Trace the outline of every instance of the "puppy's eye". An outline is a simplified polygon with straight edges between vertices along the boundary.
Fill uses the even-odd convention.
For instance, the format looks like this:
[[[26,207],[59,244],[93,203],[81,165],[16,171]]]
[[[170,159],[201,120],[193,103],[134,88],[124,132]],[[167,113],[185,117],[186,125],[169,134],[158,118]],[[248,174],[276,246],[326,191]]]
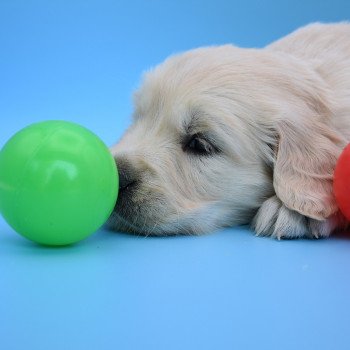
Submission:
[[[191,138],[187,143],[185,147],[185,150],[193,153],[199,155],[208,155],[213,153],[215,149],[214,148],[209,142],[199,135],[197,134],[191,137]]]

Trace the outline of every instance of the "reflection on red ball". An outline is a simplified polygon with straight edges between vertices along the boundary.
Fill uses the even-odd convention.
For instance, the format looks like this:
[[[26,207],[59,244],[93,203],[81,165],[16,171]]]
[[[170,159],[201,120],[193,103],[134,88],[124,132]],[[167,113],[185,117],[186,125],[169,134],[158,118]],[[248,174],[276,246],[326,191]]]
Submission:
[[[346,218],[350,221],[350,143],[343,151],[338,160],[337,164],[335,168],[334,177],[334,192],[337,203],[341,211]]]

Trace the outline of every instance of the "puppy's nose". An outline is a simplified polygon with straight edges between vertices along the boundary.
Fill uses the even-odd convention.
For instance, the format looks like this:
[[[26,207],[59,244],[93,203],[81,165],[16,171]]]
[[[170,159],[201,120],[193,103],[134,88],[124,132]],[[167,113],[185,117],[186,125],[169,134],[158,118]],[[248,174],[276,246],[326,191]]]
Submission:
[[[129,187],[137,182],[138,180],[139,175],[137,169],[132,165],[130,161],[123,157],[119,158],[117,158],[116,161],[117,166],[119,175],[119,190],[121,191]]]

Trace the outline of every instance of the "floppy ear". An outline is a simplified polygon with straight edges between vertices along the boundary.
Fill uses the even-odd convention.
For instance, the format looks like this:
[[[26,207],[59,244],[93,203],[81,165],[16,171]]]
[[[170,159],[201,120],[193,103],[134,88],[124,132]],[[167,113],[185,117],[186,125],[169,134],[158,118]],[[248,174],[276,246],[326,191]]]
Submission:
[[[323,220],[339,210],[338,209],[333,193],[333,174],[335,165],[343,146],[343,141],[331,127],[329,126],[319,116],[314,119],[299,119],[294,122],[290,120],[284,120],[277,122],[277,126],[278,142],[276,152],[274,168],[274,177],[273,181],[275,192],[285,206],[306,216],[318,220]]]

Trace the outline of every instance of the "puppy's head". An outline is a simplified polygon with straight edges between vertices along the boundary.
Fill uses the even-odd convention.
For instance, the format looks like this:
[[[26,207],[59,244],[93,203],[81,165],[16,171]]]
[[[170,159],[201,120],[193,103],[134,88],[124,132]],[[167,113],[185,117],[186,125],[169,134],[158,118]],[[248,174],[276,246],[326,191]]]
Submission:
[[[299,158],[288,169],[288,148],[293,153],[292,142],[288,135],[294,135],[299,148],[298,154],[303,154],[300,136],[305,130],[303,122],[311,118],[308,114],[324,107],[318,96],[314,96],[313,88],[294,81],[296,75],[303,76],[310,73],[303,67],[295,67],[293,62],[286,66],[285,60],[258,50],[239,49],[231,46],[196,49],[173,57],[145,75],[143,84],[135,96],[135,110],[132,124],[123,137],[111,150],[117,162],[120,175],[120,192],[118,201],[110,222],[117,230],[156,235],[183,233],[198,233],[229,225],[246,223],[252,218],[262,202],[277,190],[289,207],[295,210],[305,206],[294,192],[298,189],[288,187],[288,176],[295,182],[301,177],[294,174],[304,166]],[[324,159],[332,152],[332,163],[335,158],[333,150],[324,153]],[[283,133],[283,124],[290,129],[288,133]],[[279,169],[273,181],[272,174],[275,168]],[[318,125],[316,118],[309,124]],[[276,161],[280,148],[282,156]],[[278,142],[283,134],[283,144]],[[308,172],[307,165],[302,171]]]
[[[271,192],[272,185],[270,173],[257,149],[257,140],[245,121],[236,116],[235,113],[243,115],[248,112],[249,106],[237,102],[233,94],[240,96],[246,93],[232,83],[237,70],[232,64],[232,52],[237,50],[232,47],[198,49],[169,59],[146,75],[142,86],[135,95],[135,110],[132,125],[118,144],[111,149],[117,162],[120,175],[120,194],[111,222],[119,230],[155,234],[197,233],[210,230],[216,227],[247,222],[253,214],[252,208],[256,210],[266,194]]]

